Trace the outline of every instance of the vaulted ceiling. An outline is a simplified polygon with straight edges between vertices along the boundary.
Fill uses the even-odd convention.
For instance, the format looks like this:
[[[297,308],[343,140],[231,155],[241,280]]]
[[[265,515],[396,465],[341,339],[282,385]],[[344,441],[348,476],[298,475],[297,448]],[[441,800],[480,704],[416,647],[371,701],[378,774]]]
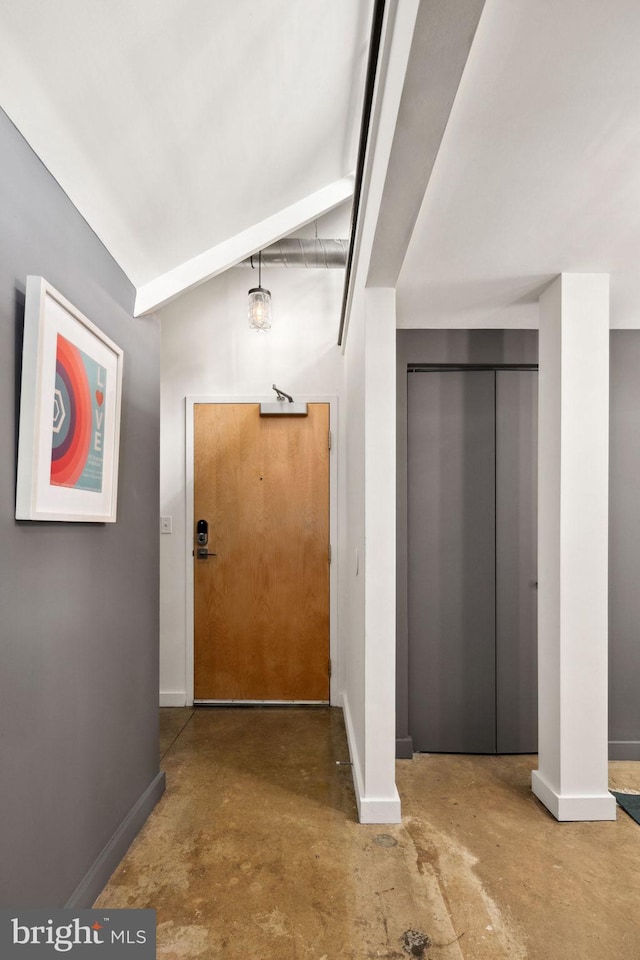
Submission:
[[[138,312],[148,311],[348,200],[352,191],[373,0],[35,0],[0,0],[0,103],[136,286]],[[416,9],[415,28],[393,138],[369,275],[373,285],[396,286],[400,324],[416,326],[536,326],[539,291],[560,271],[611,273],[612,326],[640,326],[640,272],[636,265],[640,223],[640,2],[625,0],[387,0],[390,13]]]
[[[135,285],[149,308],[323,214],[351,196],[371,19],[371,0],[109,0],[62,0],[48,3],[41,0],[0,1],[0,104]]]

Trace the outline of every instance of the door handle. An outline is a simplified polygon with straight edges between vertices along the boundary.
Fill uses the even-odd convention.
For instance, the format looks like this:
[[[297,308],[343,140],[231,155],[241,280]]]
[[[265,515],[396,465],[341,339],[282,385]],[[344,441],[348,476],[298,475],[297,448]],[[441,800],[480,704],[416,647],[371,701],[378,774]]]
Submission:
[[[209,537],[208,522],[204,519],[198,519],[196,526],[196,540],[197,548],[195,554],[197,558],[201,560],[206,559],[210,556],[216,556],[216,554],[208,551],[208,541]]]
[[[217,556],[217,554],[208,551],[206,547],[199,547],[196,552],[196,556],[199,560],[206,559],[211,556]]]

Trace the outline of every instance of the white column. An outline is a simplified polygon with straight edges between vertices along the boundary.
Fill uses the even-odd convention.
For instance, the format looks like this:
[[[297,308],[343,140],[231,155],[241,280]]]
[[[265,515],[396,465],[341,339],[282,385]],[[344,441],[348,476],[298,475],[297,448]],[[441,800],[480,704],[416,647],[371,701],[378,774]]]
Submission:
[[[538,617],[539,643],[539,767],[532,775],[532,790],[558,820],[615,820],[616,801],[608,792],[607,650],[608,646],[608,465],[609,443],[609,276],[602,274],[561,274],[540,298],[539,387]]]
[[[366,823],[400,823],[400,802],[395,783],[395,623],[396,451],[396,321],[395,290],[390,288],[365,289],[365,541],[366,545],[365,582],[365,698],[364,795],[360,804],[360,820]]]

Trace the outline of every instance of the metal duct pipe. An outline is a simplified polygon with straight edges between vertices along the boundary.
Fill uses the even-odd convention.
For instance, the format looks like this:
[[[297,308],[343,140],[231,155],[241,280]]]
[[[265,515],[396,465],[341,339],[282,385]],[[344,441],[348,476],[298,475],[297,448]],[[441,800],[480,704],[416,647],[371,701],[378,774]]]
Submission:
[[[284,238],[261,251],[261,257],[262,265],[286,267],[321,268],[326,269],[345,268],[346,264],[349,241],[345,239],[322,239]],[[242,261],[238,265],[244,267],[258,267],[258,257],[256,253],[251,257]]]

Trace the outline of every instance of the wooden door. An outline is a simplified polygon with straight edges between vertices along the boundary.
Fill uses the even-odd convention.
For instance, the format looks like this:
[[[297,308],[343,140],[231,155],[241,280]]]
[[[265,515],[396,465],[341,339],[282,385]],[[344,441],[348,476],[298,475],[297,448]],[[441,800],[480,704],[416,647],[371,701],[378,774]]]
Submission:
[[[328,701],[329,688],[329,405],[321,403],[308,404],[308,417],[260,416],[258,403],[202,404],[194,406],[194,546],[195,700]],[[196,524],[201,519],[208,521],[208,551],[217,555],[198,560],[195,539]]]

